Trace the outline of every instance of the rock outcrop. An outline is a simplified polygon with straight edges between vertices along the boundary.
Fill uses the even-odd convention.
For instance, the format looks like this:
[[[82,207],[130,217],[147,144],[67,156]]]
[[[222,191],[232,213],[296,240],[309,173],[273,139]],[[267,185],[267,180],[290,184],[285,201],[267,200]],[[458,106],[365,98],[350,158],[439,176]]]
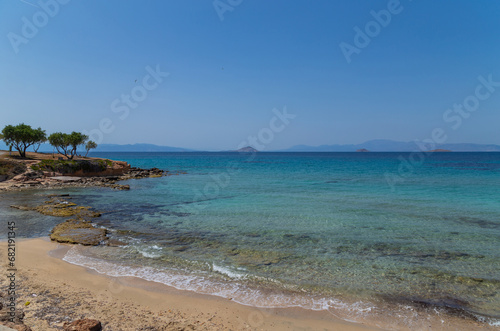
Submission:
[[[50,236],[51,240],[63,243],[77,244],[95,246],[103,242],[107,239],[107,231],[103,228],[97,228],[92,225],[91,221],[80,219],[70,219],[57,225],[52,230]]]

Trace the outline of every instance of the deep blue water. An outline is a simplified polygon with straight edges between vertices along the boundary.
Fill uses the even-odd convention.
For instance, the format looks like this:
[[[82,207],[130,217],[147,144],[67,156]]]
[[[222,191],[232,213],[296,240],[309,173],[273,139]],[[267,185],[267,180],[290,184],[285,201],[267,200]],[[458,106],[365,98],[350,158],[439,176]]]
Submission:
[[[310,309],[337,309],[339,315],[352,320],[365,313],[391,309],[392,305],[423,305],[473,318],[489,317],[491,323],[500,318],[500,153],[435,153],[418,157],[407,153],[259,153],[255,155],[231,153],[95,153],[91,156],[122,160],[143,168],[155,167],[184,174],[128,181],[131,191],[114,191],[106,189],[68,189],[80,204],[88,204],[105,213],[96,223],[110,229],[112,236],[127,243],[125,247],[74,248],[64,259],[112,275],[132,275],[186,289],[227,297],[242,303],[266,307],[301,306]],[[49,218],[25,227],[26,236],[40,235],[55,222]],[[21,217],[21,212],[9,210],[11,217]]]

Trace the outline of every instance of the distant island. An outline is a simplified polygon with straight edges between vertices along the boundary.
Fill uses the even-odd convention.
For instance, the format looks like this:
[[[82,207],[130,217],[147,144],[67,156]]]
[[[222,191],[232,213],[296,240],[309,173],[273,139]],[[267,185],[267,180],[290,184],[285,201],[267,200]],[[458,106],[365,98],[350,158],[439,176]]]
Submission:
[[[370,151],[364,148],[362,148],[355,151],[358,152],[368,152]]]
[[[443,149],[435,149],[433,150],[428,151],[430,152],[452,152],[451,150]]]
[[[419,141],[405,142],[382,139],[372,140],[359,144],[347,144],[343,145],[339,144],[314,146],[302,145],[297,145],[287,149],[279,151],[286,152],[352,152],[364,150],[367,150],[371,152],[402,152],[425,151],[438,151],[469,152],[500,152],[500,145],[490,144],[459,143],[439,144],[427,144]]]
[[[258,152],[258,150],[250,146],[246,146],[246,147],[241,148],[233,152],[246,153],[254,153]]]

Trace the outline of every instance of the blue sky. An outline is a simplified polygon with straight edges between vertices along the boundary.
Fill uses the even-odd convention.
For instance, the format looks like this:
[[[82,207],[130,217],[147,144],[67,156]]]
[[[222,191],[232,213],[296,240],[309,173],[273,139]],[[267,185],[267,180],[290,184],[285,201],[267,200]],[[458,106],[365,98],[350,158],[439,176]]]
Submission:
[[[146,143],[209,150],[234,149],[250,136],[265,137],[265,150],[286,148],[299,143],[309,145],[359,143],[372,139],[421,140],[431,137],[433,129],[440,128],[446,133],[446,142],[500,143],[500,87],[481,88],[488,95],[454,127],[450,112],[446,122],[443,117],[447,110],[475,94],[480,76],[500,83],[500,2],[407,0],[395,1],[289,1],[279,0],[151,1],[5,0],[0,2],[0,126],[22,122],[54,132],[88,131],[103,143]],[[349,64],[340,46],[343,42],[355,47],[356,27],[360,28],[370,41],[351,56]],[[284,107],[296,117],[269,137],[270,124],[277,109],[282,112]],[[371,12],[380,13],[381,9],[390,14],[390,22],[379,23]],[[168,73],[156,80],[148,75],[147,67]],[[128,105],[121,98],[133,93],[138,101]]]

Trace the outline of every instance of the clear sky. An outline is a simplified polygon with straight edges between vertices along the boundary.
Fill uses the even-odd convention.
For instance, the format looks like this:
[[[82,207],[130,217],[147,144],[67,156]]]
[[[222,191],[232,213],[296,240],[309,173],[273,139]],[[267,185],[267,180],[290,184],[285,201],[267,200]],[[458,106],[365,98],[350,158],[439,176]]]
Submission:
[[[360,143],[370,139],[419,140],[431,137],[433,129],[440,128],[446,133],[446,142],[500,143],[500,84],[489,83],[478,89],[479,77],[500,82],[500,1],[424,0],[357,1],[255,0],[156,1],[96,0],[1,0],[0,5],[0,125],[24,123],[51,131],[88,131],[101,136],[100,143],[147,143],[205,150],[233,149],[250,136],[259,136],[267,150],[286,148],[298,144],[310,145]],[[273,121],[275,108],[282,113],[284,108],[296,118]],[[466,99],[472,111],[453,112],[453,104],[462,104]]]

